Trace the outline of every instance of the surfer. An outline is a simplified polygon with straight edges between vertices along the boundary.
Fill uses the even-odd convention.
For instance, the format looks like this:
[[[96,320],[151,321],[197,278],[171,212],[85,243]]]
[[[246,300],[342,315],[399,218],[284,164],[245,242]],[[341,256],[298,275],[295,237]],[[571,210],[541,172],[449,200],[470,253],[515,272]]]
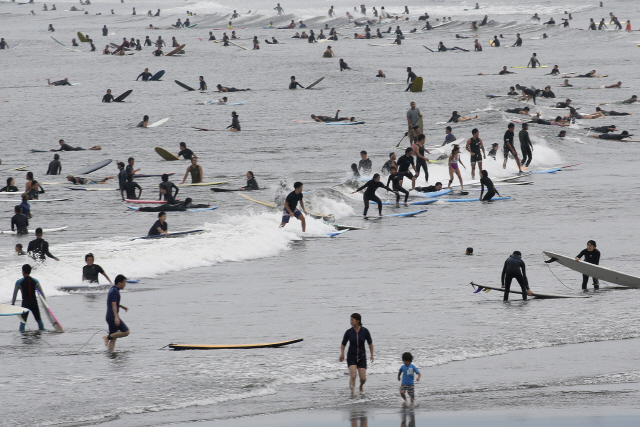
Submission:
[[[339,63],[340,71],[347,70],[351,70],[351,69],[348,65],[343,59],[339,59]]]
[[[40,262],[44,262],[47,257],[54,259],[58,262],[60,260],[49,252],[49,243],[42,238],[43,234],[42,228],[38,227],[35,231],[36,239],[30,241],[27,249],[27,253],[35,260]]]
[[[304,89],[304,86],[297,82],[295,76],[291,76],[290,79],[291,81],[289,85],[289,89],[295,89],[298,87],[300,87]]]
[[[475,39],[474,44],[474,51],[478,52],[482,51],[482,47],[478,40],[479,39]]]
[[[135,158],[131,157],[129,157],[128,160],[128,164],[125,169],[127,177],[129,175],[133,175],[139,171],[141,169],[139,168],[134,170],[135,160]]]
[[[11,305],[15,305],[16,297],[19,289],[22,297],[22,302],[21,307],[29,309],[30,312],[32,312],[34,317],[38,324],[39,330],[45,330],[40,314],[37,299],[37,293],[39,292],[42,298],[46,299],[41,286],[38,280],[29,276],[33,268],[28,264],[24,264],[22,267],[22,274],[23,278],[16,281]],[[25,330],[26,322],[28,318],[29,312],[25,312],[21,316],[24,322],[20,323],[19,329],[22,333]]]
[[[358,169],[365,175],[369,175],[371,172],[372,166],[372,162],[371,160],[367,158],[367,153],[364,149],[360,152],[361,158],[360,162],[359,160]]]
[[[111,280],[101,266],[94,264],[94,256],[92,253],[88,253],[85,257],[86,264],[83,268],[82,273],[82,281],[87,281],[91,283],[99,284],[99,274],[101,274],[112,284]]]
[[[103,96],[102,101],[104,103],[109,103],[113,101],[114,99],[111,89],[107,89],[107,93]]]
[[[528,131],[528,124],[523,122],[521,131],[519,133],[519,138],[521,149],[522,154],[522,158],[521,165],[528,167],[532,160],[532,156],[533,146],[530,139]]]
[[[425,193],[438,192],[442,190],[442,186],[443,186],[441,182],[436,182],[435,185],[423,187],[416,187],[415,189],[416,191]]]
[[[381,78],[386,78],[386,76],[383,71],[384,70],[379,70],[377,75],[376,76],[376,77]]]
[[[231,114],[232,118],[232,122],[226,129],[233,132],[237,132],[241,131],[241,127],[239,121],[239,116],[234,110]]]
[[[127,181],[125,185],[124,190],[126,194],[126,198],[131,200],[136,199],[140,199],[141,193],[142,193],[142,189],[137,182],[134,181],[134,174],[127,174]],[[140,190],[136,198],[135,190],[136,188]]]
[[[119,189],[121,193],[122,200],[124,200],[124,191],[126,183],[127,173],[125,169],[125,166],[123,162],[117,162],[117,167],[119,171],[118,176]]]
[[[37,200],[39,195],[45,192],[38,182],[34,178],[33,172],[27,172],[26,178],[27,180],[25,191],[25,194],[27,194],[30,200]]]
[[[394,152],[389,153],[389,160],[384,163],[382,168],[381,171],[383,174],[389,174],[391,169],[391,167],[397,167],[396,160],[396,156]]]
[[[530,108],[526,106],[527,107],[521,108],[517,108],[503,110],[507,113],[509,113],[516,114],[525,115],[529,116],[530,114]]]
[[[139,212],[145,212],[178,211],[185,211],[189,209],[202,209],[211,208],[211,205],[205,204],[193,204],[191,198],[187,198],[183,201],[177,202],[175,201],[166,203],[158,206],[148,207],[141,207],[136,210]],[[163,195],[167,192],[164,188],[161,191]]]
[[[15,181],[12,177],[8,177],[6,181],[6,186],[1,189],[0,188],[0,192],[18,192],[19,190],[17,186],[15,186]]]
[[[103,55],[110,55],[111,53],[110,48],[109,50],[109,45],[105,45],[105,48],[103,50]]]
[[[168,231],[168,224],[166,221],[167,216],[165,212],[163,211],[158,213],[158,219],[153,225],[148,232],[148,236],[158,236],[162,234],[168,237],[170,235]]]
[[[499,144],[497,143],[493,143],[491,149],[488,154],[488,156],[492,157],[495,161],[496,159],[497,151],[499,148]]]
[[[412,71],[411,67],[407,67],[407,74],[408,72],[407,80],[408,86],[405,90],[405,92],[410,90],[412,86],[414,81],[417,77],[417,75]]]
[[[107,298],[107,306],[106,319],[109,329],[109,334],[103,337],[104,342],[108,349],[112,351],[114,350],[116,341],[119,338],[127,337],[130,333],[130,331],[126,324],[119,318],[119,309],[122,308],[128,312],[128,308],[120,303],[120,290],[124,289],[126,285],[126,277],[120,273],[115,279],[115,283],[109,290]]]
[[[482,158],[486,159],[486,155],[482,139],[479,136],[479,131],[476,127],[472,131],[472,137],[468,139],[465,148],[471,155],[470,158],[470,162],[472,170],[471,174],[473,179],[475,179],[475,168],[477,162],[479,170],[482,170]],[[482,150],[482,153],[479,151]]]
[[[490,201],[493,196],[497,193],[501,197],[497,191],[491,179],[490,179],[486,170],[481,170],[481,176],[480,180],[481,188],[481,192],[480,196],[478,200],[483,201]],[[485,187],[487,188],[487,192],[483,199]]]
[[[413,100],[410,104],[410,108],[407,112],[406,115],[409,128],[409,132],[410,142],[415,141],[420,131],[419,121],[422,117],[420,110],[416,108],[416,104]]]
[[[532,89],[516,84],[516,89],[520,90],[522,92],[523,100],[527,101],[532,100],[533,100],[535,106],[536,102],[536,93],[535,89]]]
[[[551,71],[551,72],[546,75],[556,75],[560,74],[560,69],[559,71],[558,65],[554,65],[554,67]]]
[[[71,84],[68,80],[68,78],[64,78],[63,80],[55,81],[52,83],[49,78],[47,78],[48,86],[58,86],[71,85]]]
[[[498,74],[498,75],[515,74],[515,72],[510,72],[508,71],[506,66],[503,66],[503,68]]]
[[[149,121],[149,117],[148,115],[144,115],[143,118],[143,120],[136,125],[136,127],[147,128]]]
[[[21,244],[16,244],[15,249],[16,255],[18,256],[22,256],[27,255],[25,251],[23,249],[23,245]]]
[[[46,175],[59,175],[61,172],[60,154],[54,154],[54,160],[52,160],[49,164],[48,169],[46,173]]]
[[[180,146],[180,150],[177,156],[179,157],[183,157],[183,159],[187,160],[191,160],[193,156],[198,157],[191,151],[193,150],[188,149],[185,142],[182,142],[178,145]]]
[[[503,301],[508,301],[511,284],[513,279],[515,278],[519,284],[522,290],[522,296],[523,300],[527,300],[527,296],[532,296],[531,292],[529,288],[526,272],[525,264],[521,257],[521,252],[517,251],[514,251],[505,262],[502,272],[501,277],[502,288],[504,288],[504,294]]]
[[[421,167],[424,171],[425,183],[428,183],[429,176],[428,167],[427,167],[429,160],[424,154],[430,154],[430,152],[424,148],[426,138],[424,134],[420,134],[417,138],[417,142],[412,143],[412,149],[416,156],[416,172],[415,179],[419,178]]]
[[[537,53],[533,53],[532,57],[531,57],[529,62],[527,65],[527,67],[536,68],[536,67],[540,67],[541,65],[537,57]]]
[[[521,47],[522,45],[522,40],[520,36],[520,33],[517,33],[517,39],[513,46],[511,47]]]
[[[450,189],[453,182],[453,177],[454,173],[457,175],[461,186],[461,190],[464,191],[463,182],[458,165],[461,164],[466,170],[466,166],[462,162],[460,158],[460,148],[457,144],[453,144],[453,148],[448,160],[449,173],[450,177],[447,189]]]
[[[551,91],[551,87],[550,86],[546,86],[544,90],[538,93],[538,96],[542,96],[544,98],[554,98],[556,97],[554,93]]]
[[[244,91],[248,91],[252,90],[250,88],[242,89],[238,89],[234,87],[225,87],[220,84],[218,84],[217,87],[217,92],[233,92]]]
[[[517,95],[519,94],[515,91],[515,87],[512,86],[507,94],[507,95],[512,96]]]
[[[584,257],[584,261],[591,264],[598,265],[600,258],[600,251],[596,249],[596,242],[593,240],[589,240],[587,244],[587,248],[583,250],[577,255],[575,259],[579,262],[582,257]],[[584,274],[583,275],[582,289],[586,291],[589,278],[590,277]],[[594,289],[599,289],[599,281],[596,277],[592,278]]]
[[[380,182],[380,176],[377,172],[372,179],[356,190],[351,193],[354,194],[364,189],[366,189],[363,195],[364,209],[363,216],[366,217],[369,209],[370,201],[375,201],[378,205],[379,216],[382,216],[382,204],[381,200],[377,197],[375,193],[378,188],[384,188],[388,191],[392,191],[397,193],[397,191],[392,190]],[[408,150],[412,150],[409,147]]]
[[[284,13],[284,9],[280,6],[280,3],[278,3],[276,7],[273,9],[277,11],[278,15],[282,15]]]
[[[19,235],[24,235],[28,234],[28,230],[29,222],[27,216],[22,213],[22,208],[18,205],[14,207],[14,215],[11,219],[11,232],[15,231]]]
[[[461,122],[473,120],[479,118],[479,114],[474,117],[470,117],[460,116],[457,111],[453,111],[451,118],[449,119],[447,123],[451,123],[452,122],[456,123]]]
[[[504,135],[503,140],[503,152],[504,156],[503,169],[506,169],[506,165],[510,154],[512,154],[516,161],[519,171],[522,172],[520,161],[516,150],[514,144],[514,130],[515,126],[514,123],[509,123],[508,128]]]
[[[454,142],[456,139],[456,137],[452,134],[452,130],[451,126],[447,126],[445,129],[445,133],[446,135],[443,143],[442,146],[446,145],[446,144]]]
[[[28,194],[24,193],[21,196],[22,201],[20,205],[21,211],[23,214],[29,218],[33,218],[30,212],[29,198]]]
[[[596,111],[601,113],[605,116],[621,116],[634,115],[631,113],[623,112],[611,111],[607,111],[603,110],[599,107],[596,107]]]
[[[107,183],[109,179],[113,179],[115,177],[111,176],[107,177],[101,180],[100,181],[91,179],[78,177],[74,177],[71,173],[66,176],[66,179],[75,185],[96,184],[103,184]]]
[[[565,102],[560,102],[556,103],[555,108],[570,108],[570,105],[572,101],[571,99],[566,99]]]
[[[638,101],[638,97],[635,95],[634,94],[631,98],[621,101],[615,102],[615,104],[624,105],[633,104],[637,102]],[[607,105],[607,103],[602,103],[599,105]]]
[[[390,174],[386,185],[388,189],[390,183],[392,183],[392,189],[396,195],[396,205],[400,204],[399,203],[400,197],[399,193],[401,192],[405,194],[404,201],[404,205],[408,207],[408,200],[409,192],[405,189],[404,189],[402,184],[404,173],[399,173],[396,166],[392,166],[390,169]]]
[[[405,150],[405,154],[398,159],[397,162],[398,167],[398,171],[406,176],[412,180],[412,189],[416,188],[415,187],[415,181],[418,175],[414,176],[409,170],[410,165],[417,174],[416,168],[414,163],[413,152],[413,148],[407,147]]]
[[[163,195],[165,201],[170,204],[175,203],[175,198],[180,190],[173,182],[169,181],[169,175],[165,173],[162,175],[161,180],[162,181],[159,185],[159,195],[158,199],[162,201]],[[173,189],[175,189],[175,193],[173,193]]]
[[[311,118],[317,122],[342,122],[340,121],[348,122],[352,122],[356,121],[355,117],[339,117],[338,115],[341,110],[337,110],[335,117],[325,116],[317,116],[313,114],[312,113]]]
[[[203,170],[201,166],[197,164],[198,157],[192,157],[191,164],[187,169],[182,182],[179,184],[184,184],[189,174],[191,174],[191,183],[193,184],[197,183],[201,183],[203,178]]]
[[[6,42],[4,38],[0,38],[0,49],[8,49],[9,47],[8,43]]]
[[[199,90],[204,91],[206,91],[207,90],[207,86],[205,81],[203,77],[204,76],[199,76]]]
[[[346,359],[344,354],[347,343],[349,343],[349,347],[347,353],[347,363],[350,375],[349,384],[352,397],[355,393],[355,389],[356,377],[359,376],[360,382],[359,390],[363,393],[363,387],[366,381],[367,360],[366,355],[365,342],[369,344],[371,362],[374,362],[374,348],[370,332],[362,326],[360,313],[353,313],[350,318],[351,328],[347,330],[343,336],[339,361],[342,362]]]
[[[249,191],[256,191],[260,189],[258,185],[253,172],[251,171],[246,172],[247,183],[245,187],[240,187],[240,190]]]
[[[634,135],[632,135],[627,132],[629,131],[623,131],[619,134],[614,134],[606,133],[598,135],[588,135],[591,137],[600,139],[611,140],[617,140],[621,141],[626,138],[629,138]]]
[[[303,182],[294,182],[294,191],[290,192],[285,199],[282,219],[279,227],[282,228],[289,222],[291,216],[293,216],[301,222],[302,231],[304,234],[306,227],[305,216],[297,209],[297,205],[299,202],[304,214],[308,215],[304,205],[302,192],[303,190]]]
[[[162,51],[160,46],[158,46],[156,50],[152,52],[153,55],[157,57],[164,56],[163,52]]]

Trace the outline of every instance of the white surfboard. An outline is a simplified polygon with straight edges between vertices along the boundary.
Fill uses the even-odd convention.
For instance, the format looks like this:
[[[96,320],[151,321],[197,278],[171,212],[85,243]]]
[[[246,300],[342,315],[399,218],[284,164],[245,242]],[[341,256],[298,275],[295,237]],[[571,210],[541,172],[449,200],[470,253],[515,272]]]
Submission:
[[[153,128],[161,125],[165,123],[170,119],[168,118],[164,118],[152,124],[147,125],[147,128]]]
[[[43,233],[47,233],[61,231],[66,230],[69,226],[65,226],[63,227],[47,229],[42,229]],[[17,234],[17,231],[6,230],[4,231],[0,231],[0,234]],[[28,231],[29,234],[34,234],[36,230],[30,229]]]
[[[542,252],[548,257],[555,258],[558,263],[575,271],[604,281],[631,288],[640,288],[640,277],[634,276],[620,272],[598,265],[592,264],[582,261],[576,261],[574,257],[570,257],[547,251]]]
[[[536,292],[532,291],[532,297],[541,299],[564,298],[589,298],[589,295],[574,295],[560,294],[544,293]],[[474,288],[479,289],[477,292],[484,290],[495,290],[504,293],[505,289],[504,288],[481,285],[471,282],[471,284]],[[517,281],[514,288],[514,283],[512,283],[509,294],[515,294],[522,295],[522,291]]]
[[[20,317],[21,319],[21,314],[27,312],[29,312],[29,309],[18,306],[16,306],[8,304],[0,304],[0,316],[11,316],[16,315]]]
[[[37,294],[38,298],[44,309],[46,315],[54,328],[58,332],[65,332],[62,326],[58,321],[56,317],[46,301],[46,300],[37,289]]]

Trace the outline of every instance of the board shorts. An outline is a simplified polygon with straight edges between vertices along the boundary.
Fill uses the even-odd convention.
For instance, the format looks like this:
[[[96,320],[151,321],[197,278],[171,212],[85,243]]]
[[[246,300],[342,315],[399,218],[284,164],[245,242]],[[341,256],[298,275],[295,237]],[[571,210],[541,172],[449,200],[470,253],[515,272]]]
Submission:
[[[408,385],[401,384],[400,388],[400,392],[404,392],[408,394],[411,399],[414,399],[415,394],[414,393],[414,384]]]
[[[472,153],[470,157],[470,163],[472,164],[480,162],[482,162],[482,155],[479,153]]]
[[[285,209],[283,212],[282,223],[286,223],[285,224],[289,222],[290,216],[289,212]],[[299,218],[302,214],[297,208],[294,212],[294,214],[295,218]]]
[[[413,173],[411,173],[411,172],[407,170],[408,171],[398,171],[400,172],[405,176],[410,179],[413,179],[414,177]]]
[[[109,335],[110,335],[119,331],[121,332],[125,332],[129,331],[129,329],[125,323],[120,318],[120,324],[118,327],[115,323],[115,319],[106,319],[107,322],[109,327]]]
[[[354,357],[347,357],[347,365],[350,366],[355,365],[360,369],[367,369],[367,362],[366,357],[358,360]]]
[[[503,150],[504,158],[504,159],[508,159],[510,154],[513,156],[510,150],[506,148]],[[517,156],[517,152],[514,147],[515,156]]]

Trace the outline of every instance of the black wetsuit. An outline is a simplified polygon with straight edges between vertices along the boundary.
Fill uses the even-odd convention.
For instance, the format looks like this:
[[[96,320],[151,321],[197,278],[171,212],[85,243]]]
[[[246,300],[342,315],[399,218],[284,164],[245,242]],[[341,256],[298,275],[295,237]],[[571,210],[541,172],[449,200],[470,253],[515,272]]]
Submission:
[[[388,160],[388,161],[384,163],[382,168],[381,171],[384,174],[389,174],[392,166],[395,166],[395,162],[392,160]]]
[[[536,94],[535,90],[527,88],[521,88],[522,92],[525,94],[530,96],[535,104],[536,104]]]
[[[61,145],[60,149],[53,151],[82,151],[86,149],[79,147],[73,147],[67,144],[62,144],[64,145]]]
[[[504,288],[504,295],[503,300],[507,301],[509,297],[509,293],[512,280],[515,278],[518,282],[522,290],[522,296],[523,300],[527,300],[527,290],[529,290],[528,280],[526,274],[525,264],[519,255],[512,255],[505,261],[501,277],[501,283]]]
[[[419,192],[428,193],[439,191],[440,190],[437,190],[435,186],[431,185],[433,186],[421,187],[416,187],[415,190]]]
[[[575,257],[581,259],[584,255],[584,261],[591,264],[598,265],[600,258],[600,251],[596,249],[592,251],[588,251],[587,249],[584,249]],[[587,287],[589,276],[583,274],[582,289],[587,289]],[[599,288],[599,283],[598,279],[594,277],[593,280],[593,284],[595,289]]]
[[[498,74],[501,75],[505,75],[510,74],[512,73],[506,70],[501,70]]]
[[[632,114],[624,112],[608,111],[601,110],[602,114],[603,114],[606,116],[625,116],[630,115]]]
[[[522,155],[521,164],[528,167],[532,160],[532,144],[527,130],[523,129],[519,133],[519,140],[520,142]]]
[[[457,123],[459,118],[461,117],[461,116],[457,114],[453,114],[449,120],[448,119],[447,123],[451,123],[452,122]]]
[[[513,45],[518,47],[522,46],[522,39],[519,37],[518,37],[515,44]]]
[[[214,35],[212,34],[208,40],[211,41],[216,41],[216,39]]]
[[[625,138],[629,138],[633,135],[627,134],[629,135],[616,134],[612,134],[606,133],[598,136],[599,139],[612,140],[617,140],[621,141]]]
[[[104,36],[108,36],[108,29],[103,27],[102,31],[102,35]]]
[[[416,162],[416,174],[419,175],[420,173],[421,167],[424,171],[425,182],[428,182],[429,174],[428,169],[428,165],[426,160],[422,158],[417,155],[419,153],[416,153],[415,164]],[[418,144],[418,150],[420,155],[424,157],[425,155],[425,147]]]
[[[28,234],[28,228],[29,222],[27,216],[21,213],[16,213],[11,219],[11,230],[13,231],[17,231],[17,234],[20,235]],[[15,230],[14,229],[15,226]]]
[[[228,128],[236,129],[238,131],[242,130],[241,129],[238,117],[237,115],[232,117],[232,123]]]
[[[507,159],[512,149],[516,153],[515,156],[517,156],[517,151],[515,150],[514,139],[514,132],[509,130],[507,130],[504,135],[503,140],[503,148],[504,158]],[[509,144],[511,147],[511,149],[509,148]]]
[[[126,198],[129,199],[137,199],[137,198],[135,190],[136,188],[141,189],[141,188],[137,182],[133,181],[128,181],[125,185],[124,189],[126,194]]]
[[[85,281],[92,283],[99,283],[99,275],[100,273],[104,274],[102,267],[96,264],[92,264],[91,266],[87,265],[83,266],[83,274]]]
[[[470,163],[478,163],[482,162],[482,156],[480,146],[480,138],[470,138],[469,149],[471,153],[470,158]]]
[[[203,80],[199,82],[199,90],[204,91],[205,91],[207,86],[206,87],[206,82]]]
[[[487,155],[495,160],[497,152],[495,148],[491,148]]]
[[[405,196],[404,203],[407,203],[409,193],[401,184],[402,179],[403,181],[404,173],[397,172],[397,173],[389,175],[387,183],[387,188],[389,185],[389,183],[392,183],[392,190],[404,193]],[[396,203],[399,203],[400,198],[400,194],[398,192],[396,195]]]
[[[411,179],[413,179],[414,175],[410,172],[409,171],[409,166],[413,166],[415,170],[415,167],[414,160],[413,156],[408,156],[406,154],[397,159],[398,172],[404,173],[404,175]]]
[[[188,209],[198,209],[209,208],[211,205],[201,204],[192,204],[186,205],[184,201],[178,202],[172,204],[168,203],[157,206],[149,207],[142,207],[137,210],[143,212],[180,211],[185,211]],[[154,223],[154,229],[158,228]]]
[[[40,326],[42,322],[39,310],[37,298],[37,289],[41,291],[40,284],[29,276],[28,277],[24,277],[19,285],[22,297],[21,307],[29,309]],[[26,321],[29,313],[22,314],[22,318]],[[16,289],[14,292],[14,298],[17,291]]]
[[[61,81],[56,81],[52,83],[51,84],[55,86],[58,86],[71,85],[68,81],[64,80],[59,80]]]
[[[158,228],[166,232],[168,229],[168,224],[165,220],[164,224],[161,224],[160,220],[157,220],[153,225],[149,231],[147,236],[156,236],[161,234],[158,230]]]
[[[59,160],[54,160],[50,162],[46,175],[58,175],[61,171],[61,164]]]
[[[372,179],[362,186],[355,191],[358,192],[366,188],[366,189],[363,195],[364,207],[364,211],[363,215],[366,216],[368,212],[370,201],[375,201],[378,205],[379,215],[382,216],[382,204],[381,200],[377,197],[375,193],[378,188],[384,188],[389,191],[393,191],[387,186],[386,186],[380,182],[377,182]]]
[[[159,184],[159,189],[166,188],[166,193],[163,199],[169,203],[175,203],[175,198],[179,192],[179,188],[171,181],[164,181]],[[163,198],[161,190],[159,194],[159,199]],[[173,189],[176,189],[175,193],[173,193]]]
[[[407,80],[408,86],[405,91],[409,91],[411,88],[414,81],[417,77],[417,76],[413,71],[409,71],[408,74]]]
[[[340,71],[347,70],[351,70],[351,69],[346,62],[343,61],[339,63],[340,65]]]
[[[506,109],[505,112],[510,113],[517,114],[521,114],[521,111],[525,111],[520,108],[514,108],[512,109]]]
[[[55,258],[49,251],[49,246],[48,242],[41,238],[37,238],[29,242],[27,250],[29,254],[34,260],[43,262],[47,257],[55,259]]]
[[[487,191],[485,195],[482,199],[484,201],[489,201],[496,194],[496,190],[494,185],[491,179],[483,176],[480,180],[481,188],[481,196],[484,192],[485,188],[486,185]]]
[[[500,47],[500,41],[496,38],[494,39],[493,40],[493,47]]]
[[[252,179],[248,179],[247,182],[246,186],[244,188],[245,191],[252,190],[258,190],[260,189],[255,178],[250,178]]]
[[[6,186],[1,189],[0,188],[0,192],[19,192],[19,191],[18,187],[14,186]]]
[[[105,94],[102,99],[102,102],[110,103],[111,102],[115,99],[114,98],[112,94]]]
[[[360,329],[357,333],[354,328],[351,328],[345,332],[342,342],[343,347],[349,342],[349,345],[346,358],[348,366],[355,365],[359,368],[366,369],[367,365],[365,343],[372,344],[372,339],[368,330],[364,327],[360,327]]]
[[[73,177],[71,181],[74,185],[84,185],[86,182],[87,184],[88,179],[79,177]]]
[[[361,159],[358,165],[358,169],[360,170],[366,175],[370,174],[370,173],[372,169],[372,161],[369,159]]]
[[[591,127],[588,129],[598,133],[606,133],[615,131],[615,128],[612,130],[610,126],[603,126],[599,127]]]
[[[555,94],[551,91],[543,91],[539,94],[544,98],[554,98],[556,97]]]
[[[297,89],[295,88],[300,87],[304,89],[305,88],[296,81],[289,83],[289,89]]]

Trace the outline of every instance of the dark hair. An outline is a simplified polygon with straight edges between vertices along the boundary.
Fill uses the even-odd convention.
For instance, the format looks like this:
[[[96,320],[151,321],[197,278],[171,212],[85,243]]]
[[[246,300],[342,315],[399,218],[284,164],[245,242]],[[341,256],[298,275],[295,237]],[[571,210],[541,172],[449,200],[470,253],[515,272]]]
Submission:
[[[514,250],[513,255],[520,256],[521,256],[521,252],[519,251],[515,251]]]
[[[374,174],[372,179],[375,180],[375,179],[380,177],[380,174],[376,173]]]
[[[134,161],[136,160],[132,157],[129,157],[128,160],[128,162]]]
[[[121,282],[126,281],[126,277],[124,275],[120,274],[118,274],[115,279],[114,282],[116,285]]]
[[[184,201],[185,205],[187,205],[191,204],[192,200],[190,197],[186,197]]]
[[[469,254],[473,254],[473,249],[472,247],[468,247],[466,250],[466,253]]]
[[[392,165],[391,167],[390,165],[390,170],[396,170],[397,172],[397,167]]]
[[[37,227],[39,228],[36,228],[35,232],[36,236],[44,234],[43,233],[43,231],[41,227]]]
[[[29,275],[31,273],[32,269],[32,267],[28,264],[24,264],[22,267],[22,272],[25,274]]]
[[[13,179],[14,178],[10,177],[8,178],[7,178],[6,182],[8,188],[10,186],[11,182]]]
[[[396,153],[392,152],[389,154],[389,158],[393,157],[395,154]]]
[[[515,124],[513,123],[509,123],[508,128],[514,128],[515,126]]]
[[[144,115],[143,117],[143,121],[147,121],[149,120],[149,116],[148,115]]]
[[[16,213],[20,213],[21,211],[21,207],[20,205],[16,205],[14,208],[14,212]]]
[[[303,183],[298,181],[299,182],[295,182],[294,185],[294,189],[296,189],[303,186]]]
[[[419,134],[417,138],[418,141],[425,139],[426,139],[425,135],[423,134]]]
[[[357,172],[358,170],[357,164],[356,163],[352,163],[351,166],[352,171]]]
[[[435,186],[439,186],[438,185],[442,186],[442,183],[441,182],[437,182],[436,181]]]
[[[116,164],[120,167],[124,168],[125,166],[124,162],[119,162]]]
[[[528,127],[528,123],[522,123],[522,128],[524,129]]]
[[[451,126],[448,126],[444,129],[451,131],[452,130]]]
[[[361,316],[359,313],[352,313],[350,317],[354,319],[358,322],[360,327],[362,327]],[[378,175],[377,173],[376,175]]]
[[[158,213],[158,218],[159,218],[164,215],[166,215],[166,212],[162,211]]]
[[[483,177],[488,177],[488,172],[486,170],[482,170],[481,173]]]
[[[59,160],[60,156],[59,154],[55,154],[54,156],[54,160]]]
[[[413,358],[413,357],[410,352],[406,352],[402,354],[402,358],[403,362],[405,361],[412,362]]]
[[[29,179],[33,180],[34,179],[33,172],[29,171],[31,172],[27,172],[26,178]]]
[[[23,245],[19,243],[17,245],[16,243],[16,248],[19,249],[23,249]]]
[[[595,241],[594,240],[590,240],[589,239],[588,244],[590,244],[595,247],[597,246]]]
[[[493,142],[492,147],[499,146],[499,144],[498,143],[494,143]]]
[[[411,147],[407,147],[405,150],[405,154],[408,155],[412,150],[412,148]]]
[[[164,173],[161,178],[162,181],[164,182],[168,181],[169,175],[166,173]]]
[[[362,154],[367,155],[367,152],[364,150],[363,149],[360,153],[362,156]]]
[[[252,178],[255,178],[254,173],[251,171],[246,172],[251,175]]]
[[[178,145],[185,147],[186,149],[186,143],[184,142],[180,142],[180,144]]]
[[[596,110],[597,111],[601,111],[601,108],[600,107],[596,107],[595,111]]]
[[[529,111],[530,109],[530,108],[526,106],[522,109],[525,111]]]
[[[557,116],[555,119],[556,122],[561,121],[563,120],[562,116]]]
[[[295,76],[291,76],[290,78],[295,80]]]
[[[85,261],[89,258],[95,258],[93,254],[91,253],[87,253],[89,254],[85,255]]]
[[[471,130],[472,134],[472,135],[478,132],[479,132],[477,128],[475,128]]]

